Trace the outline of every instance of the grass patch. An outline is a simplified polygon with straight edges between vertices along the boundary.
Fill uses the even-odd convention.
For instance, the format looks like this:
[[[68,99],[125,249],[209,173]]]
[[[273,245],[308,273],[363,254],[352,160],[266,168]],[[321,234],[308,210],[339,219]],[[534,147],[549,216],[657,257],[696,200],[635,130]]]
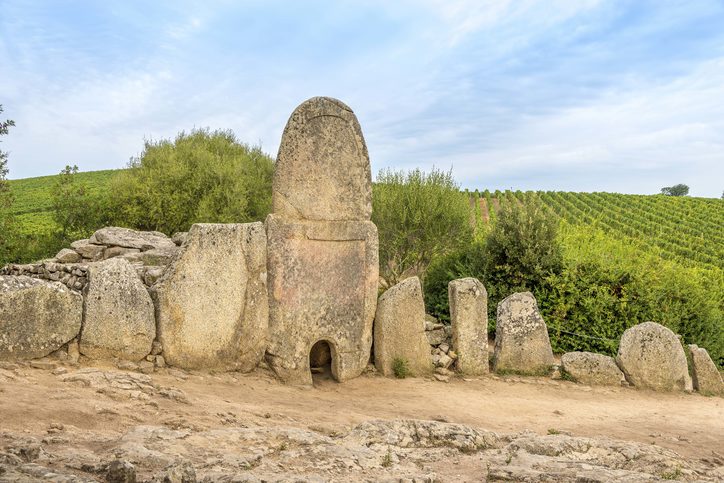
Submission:
[[[411,375],[408,362],[405,358],[395,358],[392,363],[392,367],[395,377],[399,379],[403,379]]]

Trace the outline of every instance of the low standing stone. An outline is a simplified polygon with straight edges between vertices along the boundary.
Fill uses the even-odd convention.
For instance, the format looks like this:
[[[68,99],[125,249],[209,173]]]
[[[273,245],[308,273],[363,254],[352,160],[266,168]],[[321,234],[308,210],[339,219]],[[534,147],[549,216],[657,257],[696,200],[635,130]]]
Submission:
[[[262,360],[267,344],[269,314],[266,281],[266,238],[264,225],[258,222],[245,224],[196,224],[192,226],[181,252],[154,286],[157,301],[159,340],[163,347],[163,354],[168,364],[186,369],[206,368],[250,371]]]
[[[561,359],[561,364],[564,371],[572,376],[576,381],[584,384],[597,385],[609,385],[620,386],[625,379],[623,374],[612,357],[601,354],[586,352],[571,352],[563,355]]]
[[[554,360],[546,325],[538,309],[536,300],[530,292],[524,292],[511,295],[499,303],[497,310],[497,317],[495,347],[493,368],[495,372],[508,371],[533,375],[547,373],[554,364]]]
[[[709,355],[706,349],[701,348],[694,344],[689,344],[688,349],[691,357],[692,365],[692,371],[693,387],[704,395],[719,395],[724,396],[724,384],[720,373],[716,366]]]
[[[487,291],[481,282],[474,278],[464,278],[451,281],[448,286],[449,301],[452,332],[452,345],[458,355],[457,368],[460,372],[466,375],[480,375],[489,373],[489,365],[487,335]]]
[[[686,357],[681,343],[676,335],[669,329],[659,324],[652,322],[645,322],[632,327],[626,330],[621,337],[616,361],[630,383],[637,387],[661,391],[681,391],[690,390],[691,384]]]
[[[411,277],[390,288],[379,297],[374,325],[374,341],[375,365],[378,371],[387,376],[394,375],[393,366],[394,359],[404,359],[412,375],[418,376],[430,374],[432,370],[432,363],[429,346],[425,333],[425,310],[420,282],[417,277]]]
[[[0,276],[0,359],[31,359],[44,357],[57,350],[66,343],[78,335],[81,327],[83,304],[82,296],[58,282],[50,282],[25,276]]]
[[[83,329],[80,340],[80,352],[85,356],[96,359],[115,358],[137,361],[149,354],[152,342],[156,335],[156,329],[153,303],[144,285],[131,265],[125,260],[118,258],[112,258],[89,267],[89,281],[85,298],[85,313]]]

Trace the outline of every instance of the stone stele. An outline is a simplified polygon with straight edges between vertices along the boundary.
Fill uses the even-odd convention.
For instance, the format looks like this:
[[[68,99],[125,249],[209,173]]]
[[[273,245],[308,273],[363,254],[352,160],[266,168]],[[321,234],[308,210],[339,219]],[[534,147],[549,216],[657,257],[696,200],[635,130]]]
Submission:
[[[394,375],[394,365],[395,359],[404,360],[412,376],[418,376],[429,375],[432,371],[432,361],[430,349],[425,332],[425,309],[421,285],[418,277],[410,277],[397,284],[386,291],[379,298],[375,321],[374,340],[375,365],[378,371],[386,376]]]
[[[32,359],[46,356],[77,336],[81,327],[83,307],[82,297],[79,293],[72,291],[59,282],[51,282],[23,276],[0,276],[0,360],[9,359]]]
[[[456,362],[458,371],[463,374],[472,376],[485,374],[489,372],[488,344],[487,331],[488,320],[487,307],[487,291],[481,282],[474,278],[464,278],[449,282],[448,289],[452,334],[452,345],[458,357]]]
[[[293,384],[311,384],[310,351],[317,342],[326,342],[330,347],[332,376],[340,382],[359,375],[367,365],[370,355],[378,282],[378,231],[371,221],[371,174],[367,150],[358,121],[350,108],[335,99],[317,97],[304,102],[292,113],[282,136],[273,182],[273,213],[267,219],[267,236],[269,291],[269,344],[266,361],[283,381]]]
[[[497,309],[496,332],[493,367],[495,372],[510,372],[535,375],[549,372],[554,362],[552,351],[546,325],[538,309],[537,303],[533,295],[529,292],[511,294],[499,304]]]
[[[156,335],[156,328],[153,302],[146,288],[134,268],[128,261],[118,258],[113,258],[89,265],[89,281],[85,294],[84,321],[79,348],[81,354],[94,359],[104,359],[117,358],[134,361],[138,361],[148,355]]]
[[[688,348],[692,364],[693,387],[703,395],[715,395],[724,396],[724,384],[720,373],[706,349],[701,348],[694,344],[689,344]]]
[[[676,334],[666,327],[653,322],[645,322],[627,329],[621,337],[616,362],[624,373],[628,382],[639,388],[661,391],[690,391],[692,384],[683,347]]]
[[[186,369],[252,370],[263,358],[267,335],[268,306],[266,286],[266,239],[263,223],[257,222],[245,224],[196,224],[192,226],[179,254],[153,288],[157,302],[157,317],[160,338],[166,363]]]

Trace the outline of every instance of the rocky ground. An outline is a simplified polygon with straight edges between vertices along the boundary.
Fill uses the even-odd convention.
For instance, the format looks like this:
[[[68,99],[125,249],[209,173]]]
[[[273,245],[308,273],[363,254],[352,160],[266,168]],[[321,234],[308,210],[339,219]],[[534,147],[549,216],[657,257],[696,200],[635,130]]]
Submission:
[[[56,362],[26,364],[0,363],[0,481],[154,481],[175,482],[210,481],[247,482],[270,481],[566,481],[586,482],[683,480],[690,481],[724,481],[724,399],[683,393],[667,394],[620,388],[583,386],[564,381],[519,377],[466,379],[451,377],[449,384],[429,379],[392,380],[369,374],[341,385],[320,375],[311,389],[282,386],[264,369],[251,374],[205,374],[166,369],[147,374],[112,366],[60,365]]]

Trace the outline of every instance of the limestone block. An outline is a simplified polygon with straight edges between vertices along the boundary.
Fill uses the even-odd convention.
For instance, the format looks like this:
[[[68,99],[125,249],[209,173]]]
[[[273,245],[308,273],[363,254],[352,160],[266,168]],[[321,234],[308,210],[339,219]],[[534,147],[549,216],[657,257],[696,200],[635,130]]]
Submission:
[[[330,346],[332,357],[332,376],[340,382],[358,376],[366,367],[369,360],[372,341],[372,328],[377,298],[378,260],[378,243],[376,226],[371,222],[325,221],[291,221],[274,215],[267,217],[268,260],[269,276],[270,343],[267,352],[267,359],[271,367],[282,380],[291,384],[312,384],[309,362],[310,351],[317,342],[326,341]]]
[[[458,371],[466,375],[477,375],[488,374],[489,368],[487,327],[488,323],[487,312],[487,291],[481,282],[474,278],[464,278],[449,282],[448,289],[452,334],[452,345],[458,356],[457,363]]]
[[[175,247],[175,244],[169,237],[162,233],[153,231],[149,232],[141,231],[137,231],[125,228],[115,227],[107,227],[97,230],[88,241],[93,244],[130,248],[135,248],[143,251],[158,248],[162,248]]]
[[[367,150],[360,126],[352,110],[339,100],[325,97],[315,97],[304,102],[293,112],[284,130],[276,163],[273,184],[273,213],[282,217],[293,219],[318,220],[369,220],[371,215],[371,173]]]
[[[144,285],[132,265],[122,258],[113,258],[89,265],[89,279],[85,295],[84,323],[79,345],[79,350],[84,356],[95,359],[106,359],[117,358],[133,361],[140,360],[149,354],[156,332],[153,302]]]
[[[537,303],[533,295],[528,292],[511,294],[499,304],[497,310],[496,332],[493,367],[493,371],[500,372],[507,371],[531,375],[547,373],[554,363],[552,351],[546,325],[538,309]]]
[[[709,355],[707,350],[694,344],[690,344],[688,348],[692,364],[692,370],[693,388],[705,395],[715,395],[724,396],[724,384],[720,373],[716,366]]]
[[[157,304],[159,338],[163,346],[165,363],[188,369],[252,370],[262,359],[266,345],[268,324],[268,306],[266,284],[266,238],[263,224],[259,222],[244,224],[194,224],[180,252],[154,287]]]
[[[378,371],[387,376],[394,375],[393,364],[394,359],[401,359],[405,360],[412,375],[418,376],[429,375],[432,371],[432,362],[429,345],[425,333],[425,307],[420,282],[417,277],[411,277],[390,288],[379,297],[374,329],[374,343],[375,365]]]
[[[57,350],[66,343],[77,336],[81,328],[83,305],[82,296],[58,282],[50,282],[25,276],[0,276],[0,360],[25,359],[41,358]]]
[[[612,357],[601,354],[586,352],[571,352],[563,355],[561,359],[561,363],[563,370],[569,374],[578,382],[591,385],[607,385],[620,386],[625,379],[623,374]]]
[[[669,329],[659,324],[652,322],[645,322],[632,327],[626,330],[621,337],[616,361],[630,383],[637,387],[661,391],[684,391],[689,389],[691,385],[685,353],[680,341],[676,335]]]

